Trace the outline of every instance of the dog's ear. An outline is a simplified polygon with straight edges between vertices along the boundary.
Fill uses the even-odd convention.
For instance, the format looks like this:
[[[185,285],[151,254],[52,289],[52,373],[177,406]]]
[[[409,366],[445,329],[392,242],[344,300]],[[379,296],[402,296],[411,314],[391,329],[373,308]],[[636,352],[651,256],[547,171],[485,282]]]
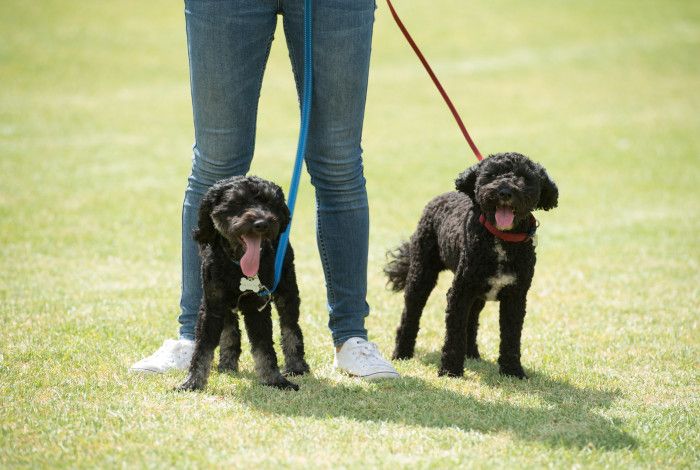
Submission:
[[[276,186],[275,189],[275,200],[279,202],[276,211],[280,217],[280,223],[279,234],[285,231],[289,223],[290,219],[290,212],[286,202],[285,201],[285,197],[283,191],[280,187]]]
[[[539,200],[536,207],[537,209],[541,209],[547,211],[558,206],[558,189],[555,183],[549,176],[544,168],[540,166],[538,170],[538,175],[540,179],[541,191]]]
[[[480,167],[480,163],[472,166],[460,174],[455,181],[455,185],[457,190],[462,192],[466,194],[473,200],[475,200],[475,190],[476,180],[479,173]]]
[[[193,236],[194,240],[201,244],[212,243],[216,238],[217,232],[211,217],[211,213],[218,202],[223,191],[222,186],[216,185],[208,190],[201,202],[198,213],[198,226],[193,231]]]

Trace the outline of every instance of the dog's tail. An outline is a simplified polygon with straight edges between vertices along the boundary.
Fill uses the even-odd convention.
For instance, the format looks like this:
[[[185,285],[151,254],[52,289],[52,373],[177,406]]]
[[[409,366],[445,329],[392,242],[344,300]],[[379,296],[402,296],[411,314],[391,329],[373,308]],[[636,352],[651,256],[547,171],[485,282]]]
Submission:
[[[402,291],[405,287],[410,263],[410,242],[405,242],[393,250],[388,251],[386,255],[389,260],[384,268],[384,272],[388,278],[387,286],[396,292]]]

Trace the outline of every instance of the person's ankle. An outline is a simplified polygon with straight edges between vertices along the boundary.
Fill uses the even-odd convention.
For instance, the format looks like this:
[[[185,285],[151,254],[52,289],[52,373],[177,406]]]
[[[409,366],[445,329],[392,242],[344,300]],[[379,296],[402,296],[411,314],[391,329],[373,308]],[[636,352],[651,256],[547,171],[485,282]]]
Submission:
[[[336,353],[341,351],[342,347],[344,346],[347,341],[348,340],[352,338],[347,338],[340,343],[334,344]],[[365,341],[369,341],[368,338],[357,336],[357,338],[359,338]]]

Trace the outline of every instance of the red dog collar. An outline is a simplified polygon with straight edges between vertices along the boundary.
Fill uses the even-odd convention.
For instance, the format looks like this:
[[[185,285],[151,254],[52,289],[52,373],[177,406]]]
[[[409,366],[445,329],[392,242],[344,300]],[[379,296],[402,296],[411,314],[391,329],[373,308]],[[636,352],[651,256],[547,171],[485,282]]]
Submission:
[[[530,212],[530,217],[531,227],[529,232],[525,233],[521,233],[505,232],[498,229],[487,220],[485,216],[481,213],[479,220],[482,225],[492,234],[499,239],[509,242],[524,242],[532,239],[538,226],[538,222]]]

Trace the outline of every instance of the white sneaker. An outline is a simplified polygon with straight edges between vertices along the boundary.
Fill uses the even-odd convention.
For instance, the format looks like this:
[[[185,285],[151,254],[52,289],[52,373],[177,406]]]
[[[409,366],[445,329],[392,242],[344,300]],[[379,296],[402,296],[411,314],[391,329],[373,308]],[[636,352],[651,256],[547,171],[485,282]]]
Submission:
[[[388,361],[383,358],[376,345],[361,338],[355,337],[347,340],[343,345],[340,350],[335,352],[334,367],[351,375],[370,380],[385,378],[395,378],[400,377],[398,373]]]
[[[133,364],[130,369],[131,372],[146,373],[163,373],[170,370],[175,369],[183,370],[189,367],[194,351],[194,341],[185,339],[178,340],[168,339],[163,344],[155,353]]]

